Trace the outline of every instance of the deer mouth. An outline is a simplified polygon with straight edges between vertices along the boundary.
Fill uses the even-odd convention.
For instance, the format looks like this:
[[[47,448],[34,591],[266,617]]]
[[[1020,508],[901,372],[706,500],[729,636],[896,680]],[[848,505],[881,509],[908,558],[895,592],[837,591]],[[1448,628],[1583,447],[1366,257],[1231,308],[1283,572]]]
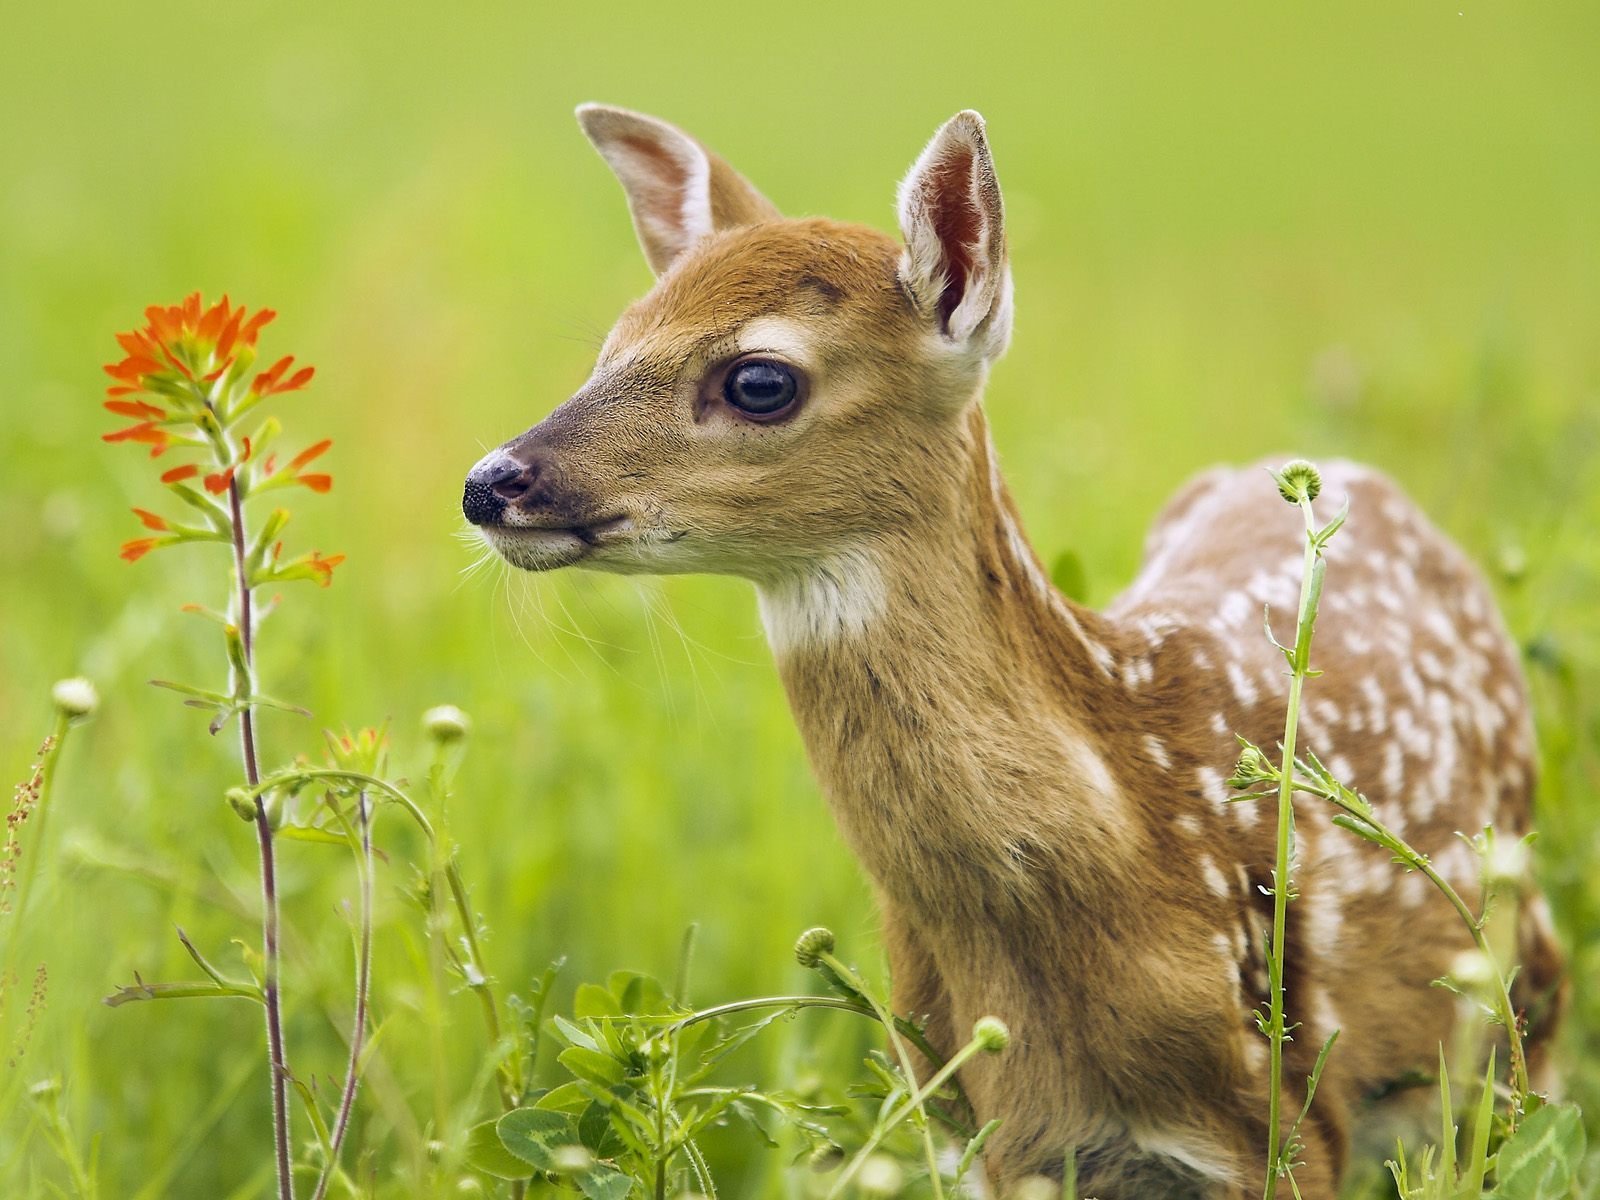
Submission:
[[[626,514],[619,514],[591,522],[555,525],[501,524],[480,526],[479,531],[485,541],[511,565],[528,571],[547,571],[577,564],[608,546],[629,542],[633,532],[633,522]]]

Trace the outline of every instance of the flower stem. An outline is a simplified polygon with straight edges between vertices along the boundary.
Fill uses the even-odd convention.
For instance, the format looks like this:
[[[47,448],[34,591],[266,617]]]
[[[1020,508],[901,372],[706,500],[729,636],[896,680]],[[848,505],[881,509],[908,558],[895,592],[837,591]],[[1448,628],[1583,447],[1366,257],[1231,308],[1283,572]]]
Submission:
[[[294,1185],[290,1162],[290,1123],[287,1092],[288,1068],[285,1056],[279,988],[279,913],[273,833],[262,796],[255,796],[255,824],[258,842],[263,905],[263,989],[268,1039],[271,1098],[278,1200],[294,1200]],[[242,646],[242,678],[235,678],[235,695],[255,695],[252,596],[246,560],[246,540],[239,480],[231,479],[228,486],[236,609]],[[240,712],[242,753],[248,786],[255,788],[261,783],[252,707],[244,706]]]
[[[1297,501],[1305,517],[1306,539],[1297,624],[1282,750],[1282,767],[1279,780],[1276,853],[1273,882],[1274,907],[1272,940],[1268,955],[1270,982],[1270,1008],[1268,1024],[1270,1071],[1268,1125],[1269,1159],[1263,1200],[1275,1197],[1283,1163],[1282,1127],[1283,1053],[1287,1038],[1284,990],[1287,908],[1292,888],[1291,874],[1294,845],[1293,768],[1303,685],[1309,668],[1309,651],[1317,601],[1320,550],[1310,497],[1302,493]]]
[[[322,1200],[338,1166],[339,1154],[348,1128],[359,1083],[360,1058],[365,1039],[371,968],[373,894],[371,816],[366,792],[360,792],[356,798],[361,850],[359,867],[361,903],[358,955],[356,975],[356,997],[347,1070],[326,1162],[312,1200]]]

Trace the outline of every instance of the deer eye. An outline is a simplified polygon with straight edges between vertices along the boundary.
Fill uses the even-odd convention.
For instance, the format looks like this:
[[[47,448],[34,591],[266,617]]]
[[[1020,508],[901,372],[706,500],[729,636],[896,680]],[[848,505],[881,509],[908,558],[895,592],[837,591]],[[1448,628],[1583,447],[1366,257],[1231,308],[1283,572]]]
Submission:
[[[725,378],[723,386],[724,397],[731,406],[750,417],[767,418],[780,414],[794,403],[799,393],[799,384],[794,372],[784,364],[766,359],[749,359],[734,365]]]

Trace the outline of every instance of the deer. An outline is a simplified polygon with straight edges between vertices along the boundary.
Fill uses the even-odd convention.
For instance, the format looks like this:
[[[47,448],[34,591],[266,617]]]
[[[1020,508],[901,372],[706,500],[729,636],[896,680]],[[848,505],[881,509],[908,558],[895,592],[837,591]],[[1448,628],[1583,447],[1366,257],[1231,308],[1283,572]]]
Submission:
[[[1242,736],[1268,747],[1281,732],[1288,686],[1282,657],[1262,633],[1262,610],[1294,611],[1306,531],[1258,467],[1213,467],[1179,489],[1153,524],[1136,579],[1101,612],[1061,595],[1027,539],[986,422],[982,393],[1012,334],[1014,302],[1001,192],[982,117],[963,110],[938,129],[897,189],[898,238],[852,223],[786,216],[720,157],[662,119],[591,103],[577,120],[620,183],[655,285],[620,314],[584,384],[529,429],[483,457],[465,478],[463,515],[510,565],[537,573],[570,567],[622,574],[719,573],[751,581],[771,653],[819,785],[877,893],[896,1004],[948,1055],[985,1014],[1010,1027],[1009,1047],[964,1065],[960,1079],[979,1120],[1001,1119],[984,1152],[990,1179],[1002,1190],[1033,1174],[1059,1179],[1070,1147],[1084,1196],[1236,1200],[1259,1189],[1267,1167],[1268,1049],[1252,1014],[1264,1004],[1275,819],[1261,804],[1235,803],[1225,782]],[[1535,767],[1528,689],[1485,577],[1383,473],[1341,460],[1323,465],[1323,492],[1348,498],[1350,521],[1328,547],[1328,582],[1301,729],[1311,749],[1466,894],[1477,894],[1477,856],[1456,834],[1493,824],[1505,839],[1528,831]],[[1303,794],[1283,988],[1296,1033],[1285,1054],[1285,1092],[1298,1107],[1319,1046],[1340,1030],[1300,1136],[1299,1195],[1331,1200],[1370,1130],[1390,1130],[1461,1019],[1454,997],[1434,984],[1470,942],[1457,916],[1424,879],[1331,824],[1327,805]],[[1549,1043],[1564,968],[1545,902],[1529,880],[1512,915],[1531,1052]]]

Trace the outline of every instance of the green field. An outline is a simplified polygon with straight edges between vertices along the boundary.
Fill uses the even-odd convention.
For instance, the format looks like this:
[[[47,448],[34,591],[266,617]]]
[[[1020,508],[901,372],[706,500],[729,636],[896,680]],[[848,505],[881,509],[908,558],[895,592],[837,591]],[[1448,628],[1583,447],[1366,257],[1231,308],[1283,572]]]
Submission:
[[[0,1195],[45,1196],[68,1180],[25,1093],[51,1077],[83,1152],[96,1140],[100,1196],[265,1197],[272,1189],[260,1016],[246,1003],[99,1004],[120,983],[194,975],[173,925],[233,970],[257,939],[254,840],[221,798],[238,779],[237,744],[145,680],[222,681],[216,636],[178,606],[224,602],[225,556],[200,546],[123,564],[116,547],[140,531],[127,509],[161,499],[143,455],[99,441],[112,334],[194,289],[281,311],[264,345],[318,365],[316,385],[275,405],[299,443],[332,436],[330,496],[296,498],[295,545],[349,554],[331,590],[292,589],[260,635],[267,687],[316,713],[263,717],[266,759],[317,751],[321,729],[390,722],[397,772],[415,778],[425,761],[419,714],[444,701],[470,712],[475,729],[450,820],[500,980],[518,990],[553,958],[567,958],[559,993],[623,967],[672,976],[685,928],[696,923],[695,1002],[815,988],[790,953],[799,930],[825,923],[853,959],[881,974],[873,901],[812,782],[745,585],[724,579],[512,578],[461,537],[460,480],[483,450],[527,428],[579,385],[610,322],[650,284],[614,180],[574,126],[573,105],[599,99],[662,114],[704,138],[785,209],[892,226],[894,185],[937,124],[963,106],[984,112],[1006,196],[1018,301],[1017,336],[988,393],[994,436],[1032,537],[1046,559],[1074,550],[1100,604],[1132,577],[1146,523],[1183,478],[1208,465],[1282,452],[1365,458],[1393,474],[1490,572],[1530,665],[1545,756],[1539,864],[1572,955],[1580,1000],[1567,1032],[1568,1090],[1600,1117],[1600,313],[1600,6],[1575,0],[1533,4],[1123,5],[693,5],[270,5],[10,6],[0,46],[0,764],[20,781],[51,719],[50,683],[83,672],[100,686],[102,710],[69,744],[26,921],[0,924],[13,979],[0,1033],[18,1039],[35,962],[48,964],[48,991],[24,1052],[0,1069]],[[430,1018],[422,925],[406,898],[417,841],[382,816],[374,1012],[382,1030],[353,1145],[380,1196],[416,1194],[433,1114],[491,1116],[473,997],[456,993]],[[349,1007],[351,871],[337,851],[293,844],[284,850],[287,1014],[295,1070],[336,1090]],[[775,1086],[856,1078],[872,1027],[813,1013],[770,1030],[738,1063],[741,1076]],[[709,1146],[724,1197],[803,1195],[789,1157],[728,1136]]]

